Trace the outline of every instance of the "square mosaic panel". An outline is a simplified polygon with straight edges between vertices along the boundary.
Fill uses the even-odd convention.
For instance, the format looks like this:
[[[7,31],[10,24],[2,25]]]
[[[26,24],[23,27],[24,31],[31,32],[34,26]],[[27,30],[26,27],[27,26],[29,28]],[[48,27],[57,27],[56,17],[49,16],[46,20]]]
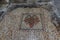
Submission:
[[[41,14],[39,13],[34,14],[36,13],[24,13],[26,14],[22,14],[21,23],[20,29],[26,29],[31,30],[29,29],[36,30],[41,30],[42,29],[42,25]]]

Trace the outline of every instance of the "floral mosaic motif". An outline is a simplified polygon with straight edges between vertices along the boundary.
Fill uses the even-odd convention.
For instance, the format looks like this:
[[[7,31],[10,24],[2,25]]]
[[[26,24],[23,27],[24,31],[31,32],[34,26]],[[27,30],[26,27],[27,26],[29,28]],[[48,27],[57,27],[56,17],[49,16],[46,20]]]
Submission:
[[[21,24],[20,29],[23,30],[41,30],[42,28],[42,23],[41,20],[42,22],[41,18],[42,20],[41,15],[40,13],[35,14],[37,13],[23,13],[21,19],[21,21],[20,26]]]
[[[31,28],[38,23],[39,23],[40,20],[39,20],[38,16],[34,15],[27,15],[24,20],[24,21],[26,24],[27,25],[31,26],[29,27]]]

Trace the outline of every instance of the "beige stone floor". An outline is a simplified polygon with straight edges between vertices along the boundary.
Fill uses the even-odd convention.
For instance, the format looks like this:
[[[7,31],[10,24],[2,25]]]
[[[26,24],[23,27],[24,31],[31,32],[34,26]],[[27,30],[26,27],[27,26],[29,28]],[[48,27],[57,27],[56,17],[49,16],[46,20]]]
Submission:
[[[50,21],[50,16],[48,15],[50,15],[49,11],[40,7],[41,8],[17,8],[17,9],[10,12],[6,15],[5,15],[4,19],[0,22],[0,40],[60,40],[60,36],[56,29],[56,28]],[[21,28],[20,24],[22,15],[22,13],[41,13],[42,15],[43,25],[42,30],[20,30],[20,26]]]

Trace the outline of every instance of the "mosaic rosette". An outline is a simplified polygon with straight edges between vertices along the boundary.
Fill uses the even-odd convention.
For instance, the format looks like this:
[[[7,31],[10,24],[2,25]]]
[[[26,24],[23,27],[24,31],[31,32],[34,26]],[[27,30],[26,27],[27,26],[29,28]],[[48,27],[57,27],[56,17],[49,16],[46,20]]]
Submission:
[[[21,21],[22,19],[21,24],[21,29],[38,29],[36,30],[41,29],[42,29],[41,16],[41,14],[36,13],[38,14],[27,13],[29,14],[23,14],[22,18]]]

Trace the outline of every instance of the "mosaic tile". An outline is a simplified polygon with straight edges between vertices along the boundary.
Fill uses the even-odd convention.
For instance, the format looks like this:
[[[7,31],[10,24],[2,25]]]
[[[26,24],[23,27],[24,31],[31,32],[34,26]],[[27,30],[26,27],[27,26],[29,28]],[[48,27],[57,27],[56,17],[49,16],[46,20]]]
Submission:
[[[21,25],[21,29],[38,29],[36,30],[41,29],[42,29],[42,25],[41,18],[41,14],[39,13],[34,14],[32,13],[27,13],[29,14],[25,13],[27,14],[22,14]]]

